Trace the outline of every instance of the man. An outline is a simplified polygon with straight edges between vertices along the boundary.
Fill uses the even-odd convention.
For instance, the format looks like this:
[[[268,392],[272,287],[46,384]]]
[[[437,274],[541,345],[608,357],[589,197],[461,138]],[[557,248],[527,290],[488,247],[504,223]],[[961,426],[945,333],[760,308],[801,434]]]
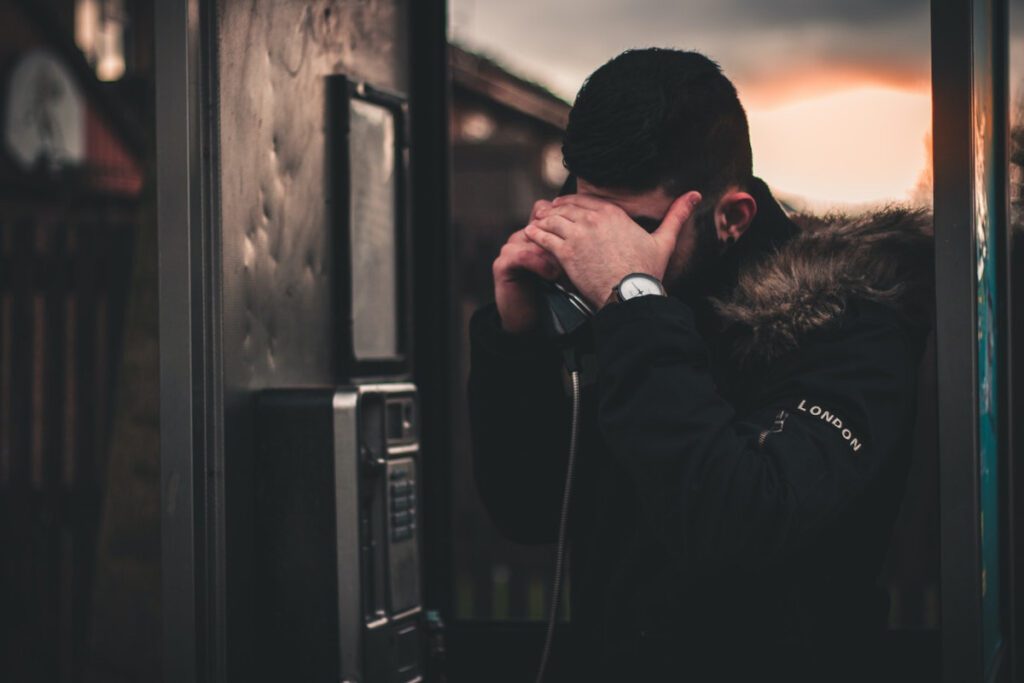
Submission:
[[[569,518],[574,680],[873,680],[888,600],[875,584],[904,488],[915,407],[916,372],[926,334],[930,243],[927,222],[920,213],[891,211],[862,220],[798,226],[785,215],[761,180],[752,177],[748,123],[734,88],[715,63],[698,53],[646,48],[623,53],[594,72],[577,96],[564,137],[564,162],[577,181],[575,193],[536,203],[530,224],[511,236],[493,265],[496,304],[480,309],[472,320],[470,398],[476,480],[487,510],[503,533],[520,542],[551,542],[557,536],[571,416],[557,346],[540,332],[539,279],[568,281],[598,311],[590,323],[593,374],[585,378],[576,473]]]

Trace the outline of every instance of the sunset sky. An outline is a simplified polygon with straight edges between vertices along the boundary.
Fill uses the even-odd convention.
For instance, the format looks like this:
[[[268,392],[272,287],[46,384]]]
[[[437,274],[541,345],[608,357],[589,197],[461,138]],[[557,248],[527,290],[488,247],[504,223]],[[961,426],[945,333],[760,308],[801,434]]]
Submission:
[[[540,83],[571,102],[585,77],[595,68],[626,48],[654,46],[699,50],[719,62],[736,85],[750,118],[755,171],[779,192],[805,198],[813,208],[909,200],[928,163],[926,140],[931,126],[929,0],[672,0],[517,0],[450,0],[451,35],[454,41],[492,57],[520,75]]]

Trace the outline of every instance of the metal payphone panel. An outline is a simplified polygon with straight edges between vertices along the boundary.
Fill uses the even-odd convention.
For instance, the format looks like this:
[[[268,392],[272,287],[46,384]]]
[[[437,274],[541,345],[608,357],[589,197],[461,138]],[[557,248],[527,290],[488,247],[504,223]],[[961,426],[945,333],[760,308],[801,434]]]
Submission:
[[[262,393],[258,407],[257,502],[257,583],[270,608],[261,629],[260,656],[266,659],[265,671],[312,680],[349,681],[353,683],[414,683],[421,680],[421,599],[417,476],[419,449],[415,387],[407,382],[358,385],[335,390],[276,390]]]

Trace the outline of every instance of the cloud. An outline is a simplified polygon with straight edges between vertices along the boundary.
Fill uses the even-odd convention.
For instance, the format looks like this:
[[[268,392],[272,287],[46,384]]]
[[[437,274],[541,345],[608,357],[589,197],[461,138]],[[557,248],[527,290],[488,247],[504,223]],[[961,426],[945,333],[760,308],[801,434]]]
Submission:
[[[517,0],[452,0],[453,37],[459,42],[488,53],[525,75],[548,85],[570,100],[588,73],[618,53],[630,47],[659,46],[697,49],[718,60],[746,98],[766,103],[809,89],[821,92],[851,79],[915,88],[928,87],[930,54],[929,0],[773,0],[689,0],[685,2],[657,0]]]
[[[723,0],[701,8],[715,14],[716,19],[727,21],[749,20],[760,25],[778,25],[789,26],[826,21],[846,27],[873,27],[918,16],[922,10],[927,11],[929,3],[918,0],[860,0],[856,2],[819,0],[775,0],[768,2],[757,0]]]

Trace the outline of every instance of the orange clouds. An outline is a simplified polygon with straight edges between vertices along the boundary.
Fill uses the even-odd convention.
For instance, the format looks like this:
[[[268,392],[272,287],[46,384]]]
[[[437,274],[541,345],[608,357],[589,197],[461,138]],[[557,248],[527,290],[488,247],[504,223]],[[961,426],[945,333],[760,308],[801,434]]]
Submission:
[[[860,83],[847,83],[843,90],[833,87],[829,93],[770,107],[748,106],[754,155],[755,172],[777,189],[806,197],[814,208],[846,204],[863,204],[907,200],[929,162],[924,141],[931,124],[930,89],[901,90]]]

